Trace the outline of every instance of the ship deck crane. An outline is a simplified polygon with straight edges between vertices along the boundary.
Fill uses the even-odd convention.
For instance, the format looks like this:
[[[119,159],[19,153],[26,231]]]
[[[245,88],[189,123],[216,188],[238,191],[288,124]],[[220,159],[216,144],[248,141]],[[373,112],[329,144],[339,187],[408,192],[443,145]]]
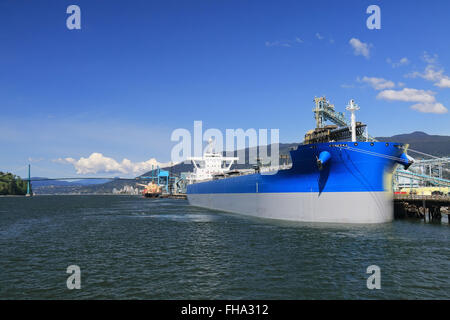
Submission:
[[[347,108],[352,114],[352,117],[350,121],[346,119],[344,113],[336,111],[334,105],[329,103],[326,97],[314,97],[315,106],[312,110],[314,114],[316,122],[316,131],[327,130],[326,121],[329,121],[338,126],[329,131],[329,135],[332,137],[340,140],[348,137],[360,141],[377,141],[369,135],[368,136],[366,125],[359,122],[356,122],[354,112],[360,109],[352,99]],[[353,137],[353,129],[355,133],[355,137]]]

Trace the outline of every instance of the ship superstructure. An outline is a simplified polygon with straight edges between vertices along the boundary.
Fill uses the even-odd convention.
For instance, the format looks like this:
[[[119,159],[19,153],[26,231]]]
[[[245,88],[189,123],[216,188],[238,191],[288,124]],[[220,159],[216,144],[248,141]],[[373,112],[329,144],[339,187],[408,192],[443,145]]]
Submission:
[[[221,152],[215,152],[214,147],[214,141],[211,139],[209,139],[207,148],[205,152],[202,157],[191,157],[187,159],[192,161],[194,168],[193,172],[186,177],[188,183],[193,183],[197,182],[210,180],[214,178],[214,176],[221,175],[229,171],[234,162],[238,160],[238,157],[225,157]]]

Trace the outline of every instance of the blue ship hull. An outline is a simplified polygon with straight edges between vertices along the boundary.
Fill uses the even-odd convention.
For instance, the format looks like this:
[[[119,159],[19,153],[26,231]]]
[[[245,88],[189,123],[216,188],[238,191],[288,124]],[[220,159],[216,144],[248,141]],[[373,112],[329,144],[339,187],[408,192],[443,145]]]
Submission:
[[[192,184],[188,185],[187,193],[190,203],[198,206],[268,218],[302,221],[320,222],[375,223],[392,221],[393,215],[392,193],[391,189],[393,172],[398,163],[408,167],[409,161],[405,154],[407,146],[397,143],[373,142],[333,142],[327,143],[300,145],[297,150],[291,151],[292,167],[286,170],[281,170],[274,174],[252,174]]]

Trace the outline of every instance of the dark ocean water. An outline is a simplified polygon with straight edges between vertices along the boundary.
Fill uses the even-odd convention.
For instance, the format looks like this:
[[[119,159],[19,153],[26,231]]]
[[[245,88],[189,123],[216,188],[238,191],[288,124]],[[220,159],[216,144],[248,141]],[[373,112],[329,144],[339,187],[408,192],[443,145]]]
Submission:
[[[0,198],[0,299],[399,299],[450,299],[450,228],[446,222],[435,224],[404,220],[382,225],[344,225],[295,223],[259,219],[191,207],[184,200],[146,199],[134,196],[38,196],[33,198],[13,197]],[[366,267],[377,264],[381,270],[381,290],[368,290],[366,284]],[[66,284],[69,275],[65,272],[69,265],[78,265],[81,270],[81,290],[68,290]]]

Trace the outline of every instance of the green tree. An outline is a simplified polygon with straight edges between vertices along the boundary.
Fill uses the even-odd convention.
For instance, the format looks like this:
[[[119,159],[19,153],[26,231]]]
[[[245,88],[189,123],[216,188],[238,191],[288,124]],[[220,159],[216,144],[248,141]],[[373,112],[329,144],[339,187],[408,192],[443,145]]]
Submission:
[[[27,190],[27,182],[23,181],[21,178],[9,173],[0,172],[0,195],[25,195]]]

